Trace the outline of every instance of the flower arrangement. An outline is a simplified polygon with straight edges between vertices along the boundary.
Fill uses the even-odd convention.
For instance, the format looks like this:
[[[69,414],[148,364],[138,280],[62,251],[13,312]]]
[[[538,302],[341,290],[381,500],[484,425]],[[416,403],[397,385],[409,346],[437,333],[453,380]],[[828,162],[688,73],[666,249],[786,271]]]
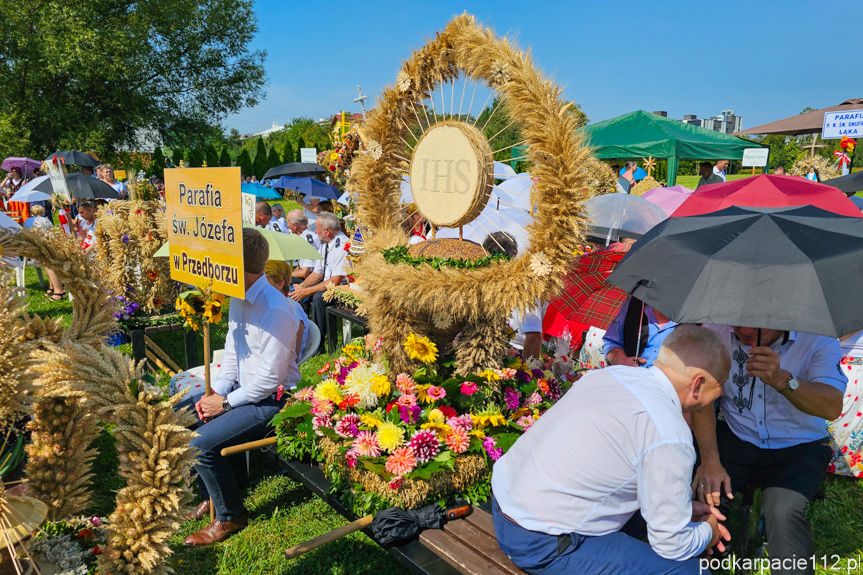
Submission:
[[[58,522],[43,525],[29,547],[43,572],[52,572],[58,575],[89,575],[97,572],[97,559],[107,545],[108,533],[105,519],[96,516],[88,518],[77,517]],[[53,567],[54,571],[46,570],[46,563]]]
[[[441,358],[434,342],[411,332],[402,345],[408,355],[423,365],[413,373],[388,374],[380,340],[367,336],[365,340],[355,340],[343,349],[338,360],[321,368],[321,382],[297,390],[288,406],[274,419],[283,458],[310,458],[322,461],[335,489],[354,513],[367,513],[395,505],[412,508],[456,495],[472,501],[484,501],[489,495],[491,465],[552,405],[557,401],[575,378],[568,374],[558,378],[553,374],[560,369],[551,363],[526,362],[518,355],[508,356],[503,367],[487,369],[478,375],[456,376],[451,357]]]
[[[115,299],[122,307],[122,309],[116,311],[112,314],[115,319],[120,320],[129,320],[140,310],[140,306],[137,302],[131,301],[124,296],[116,296]]]
[[[225,303],[225,295],[212,291],[212,281],[207,284],[200,285],[197,290],[192,290],[181,293],[176,300],[175,307],[180,316],[184,318],[186,328],[196,331],[201,328],[202,322],[217,323],[222,319],[222,309]]]

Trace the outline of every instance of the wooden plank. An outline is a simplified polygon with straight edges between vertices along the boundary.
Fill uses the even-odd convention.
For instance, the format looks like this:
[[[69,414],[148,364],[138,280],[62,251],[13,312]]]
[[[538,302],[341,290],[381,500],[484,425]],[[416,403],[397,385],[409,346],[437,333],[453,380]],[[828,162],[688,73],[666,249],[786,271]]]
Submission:
[[[477,555],[498,566],[501,570],[509,575],[522,575],[522,573],[500,549],[497,543],[495,535],[482,530],[475,525],[465,520],[451,521],[444,525],[443,531],[458,541]]]
[[[485,557],[476,554],[473,549],[464,545],[462,541],[455,538],[443,531],[437,530],[427,530],[421,534],[420,541],[440,556],[448,563],[466,575],[510,575],[511,571],[505,571],[495,562],[489,560]]]
[[[171,378],[176,374],[171,372],[170,368],[166,365],[155,355],[154,355],[150,349],[146,348],[145,351],[147,358],[153,362],[159,369],[163,370],[168,373]]]
[[[489,513],[475,506],[472,512],[465,520],[475,526],[482,531],[489,534],[492,537],[496,537],[492,517]]]
[[[166,352],[159,347],[145,332],[145,343],[151,351],[173,370],[172,376],[178,372],[182,371]]]

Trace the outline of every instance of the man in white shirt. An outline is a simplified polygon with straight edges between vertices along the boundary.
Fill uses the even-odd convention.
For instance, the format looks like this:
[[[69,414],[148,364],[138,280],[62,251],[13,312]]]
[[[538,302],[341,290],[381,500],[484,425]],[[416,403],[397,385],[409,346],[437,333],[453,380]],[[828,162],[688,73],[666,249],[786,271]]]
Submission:
[[[690,476],[695,457],[690,431],[682,415],[711,406],[720,394],[730,366],[729,356],[717,334],[696,325],[679,326],[663,343],[654,367],[615,366],[589,372],[528,430],[495,465],[492,477],[494,526],[500,548],[520,568],[531,574],[698,574],[699,564],[695,557],[730,537],[717,520],[725,518],[704,503],[691,501]],[[647,526],[649,544],[629,535],[639,511]]]
[[[771,574],[814,573],[812,532],[805,515],[809,500],[817,493],[833,454],[825,422],[840,417],[847,380],[840,370],[841,348],[838,339],[800,332],[725,326],[708,326],[719,334],[732,356],[731,375],[725,383],[720,403],[721,418],[718,422],[714,409],[692,415],[692,426],[698,445],[701,462],[692,484],[699,499],[727,511],[732,494],[750,488],[762,487],[762,510],[765,520],[768,556],[781,562],[780,568],[771,565]]]
[[[257,227],[280,232],[285,232],[273,217],[271,206],[265,201],[258,201],[255,205],[255,223]]]
[[[199,434],[190,444],[200,451],[195,469],[204,499],[191,516],[199,519],[207,512],[207,499],[212,499],[217,520],[185,539],[185,545],[200,546],[222,541],[246,526],[248,517],[238,485],[228,459],[220,454],[221,448],[263,438],[268,431],[271,418],[280,411],[287,396],[283,391],[295,387],[301,378],[298,365],[298,358],[305,338],[303,312],[299,305],[287,298],[268,282],[264,272],[269,253],[268,243],[258,230],[243,228],[245,299],[232,298],[229,313],[229,327],[220,372],[211,385],[213,394],[202,398],[195,403],[195,409],[200,419],[208,421],[196,430]]]
[[[338,219],[333,213],[323,212],[318,216],[316,230],[321,246],[320,250],[323,260],[316,260],[314,270],[303,282],[297,285],[290,297],[299,302],[311,298],[311,311],[310,318],[320,329],[322,346],[327,333],[326,308],[328,304],[323,298],[323,294],[330,285],[340,285],[346,280],[348,259],[347,261],[349,239],[341,231],[341,225]]]
[[[297,209],[287,213],[287,224],[290,232],[303,238],[319,252],[323,253],[321,250],[321,244],[318,235],[308,227],[308,219],[303,210]],[[292,273],[292,277],[295,283],[300,283],[308,277],[314,270],[317,260],[301,259],[295,267]]]
[[[729,160],[718,160],[713,168],[713,173],[724,182],[726,181],[726,169],[729,163]]]

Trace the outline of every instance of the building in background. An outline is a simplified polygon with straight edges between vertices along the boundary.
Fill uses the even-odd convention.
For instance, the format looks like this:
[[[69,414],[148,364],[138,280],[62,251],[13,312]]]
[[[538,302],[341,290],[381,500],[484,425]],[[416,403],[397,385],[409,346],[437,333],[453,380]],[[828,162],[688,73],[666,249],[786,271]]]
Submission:
[[[742,129],[742,116],[737,116],[734,110],[723,110],[718,116],[707,118],[697,118],[697,116],[691,114],[685,115],[681,121],[688,124],[727,134],[732,134]],[[666,111],[655,111],[654,113],[665,117],[669,117]]]

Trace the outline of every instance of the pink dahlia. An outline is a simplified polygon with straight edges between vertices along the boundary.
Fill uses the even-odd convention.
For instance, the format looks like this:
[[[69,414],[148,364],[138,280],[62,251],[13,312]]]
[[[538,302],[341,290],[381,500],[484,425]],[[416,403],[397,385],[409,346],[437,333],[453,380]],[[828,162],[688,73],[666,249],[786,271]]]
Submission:
[[[309,401],[313,398],[314,394],[314,389],[311,385],[301,389],[297,391],[294,395],[297,400],[302,401]]]
[[[397,475],[405,475],[414,469],[417,463],[417,459],[413,450],[410,446],[396,449],[387,459],[385,466],[387,472]]]
[[[518,409],[520,401],[520,397],[518,392],[510,387],[506,387],[504,395],[504,399],[508,410],[513,410]]]
[[[347,438],[350,437],[352,438],[357,436],[359,432],[359,427],[361,420],[359,416],[355,414],[346,414],[335,426],[335,431],[339,436]]]
[[[526,406],[536,405],[542,402],[542,398],[539,393],[533,392],[526,400]]]
[[[471,431],[473,424],[473,420],[469,413],[461,416],[456,417],[452,417],[447,420],[447,424],[451,427],[460,427],[467,431]]]
[[[442,399],[446,396],[446,392],[444,388],[435,386],[430,386],[427,391],[428,396],[433,400],[438,400]]]
[[[451,433],[445,439],[446,443],[450,450],[457,454],[460,454],[466,451],[470,443],[470,439],[467,431],[463,427],[451,427]]]
[[[326,427],[331,428],[333,424],[330,415],[325,414],[315,416],[312,420],[313,428],[318,436],[323,436],[323,433],[317,430],[321,427]]]
[[[329,416],[334,411],[334,405],[331,401],[327,400],[322,400],[312,399],[311,413],[318,415],[325,415]]]
[[[397,399],[396,403],[399,407],[403,406],[408,407],[412,407],[417,405],[416,396],[412,394],[403,394]]]
[[[434,458],[440,452],[440,443],[435,433],[428,430],[422,430],[415,432],[409,444],[413,451],[418,462],[425,463]]]
[[[520,418],[516,423],[523,428],[524,431],[526,431],[537,421],[530,416],[524,416]]]
[[[478,391],[478,387],[476,383],[468,381],[464,381],[461,385],[460,390],[462,394],[468,395],[472,395]]]
[[[403,479],[404,479],[402,475],[396,475],[391,479],[389,483],[389,487],[394,490],[398,490],[401,487]]]
[[[494,370],[499,375],[502,380],[511,380],[515,378],[516,374],[516,370],[511,368],[505,368],[501,370]]]
[[[374,432],[372,431],[360,431],[353,443],[353,448],[359,456],[370,457],[377,457],[381,455],[381,450]]]
[[[413,394],[415,390],[416,386],[415,382],[413,380],[409,375],[402,373],[397,376],[396,381],[396,385],[400,392],[404,394]]]
[[[350,468],[355,468],[357,459],[357,452],[352,448],[345,453],[345,459],[347,463]]]

